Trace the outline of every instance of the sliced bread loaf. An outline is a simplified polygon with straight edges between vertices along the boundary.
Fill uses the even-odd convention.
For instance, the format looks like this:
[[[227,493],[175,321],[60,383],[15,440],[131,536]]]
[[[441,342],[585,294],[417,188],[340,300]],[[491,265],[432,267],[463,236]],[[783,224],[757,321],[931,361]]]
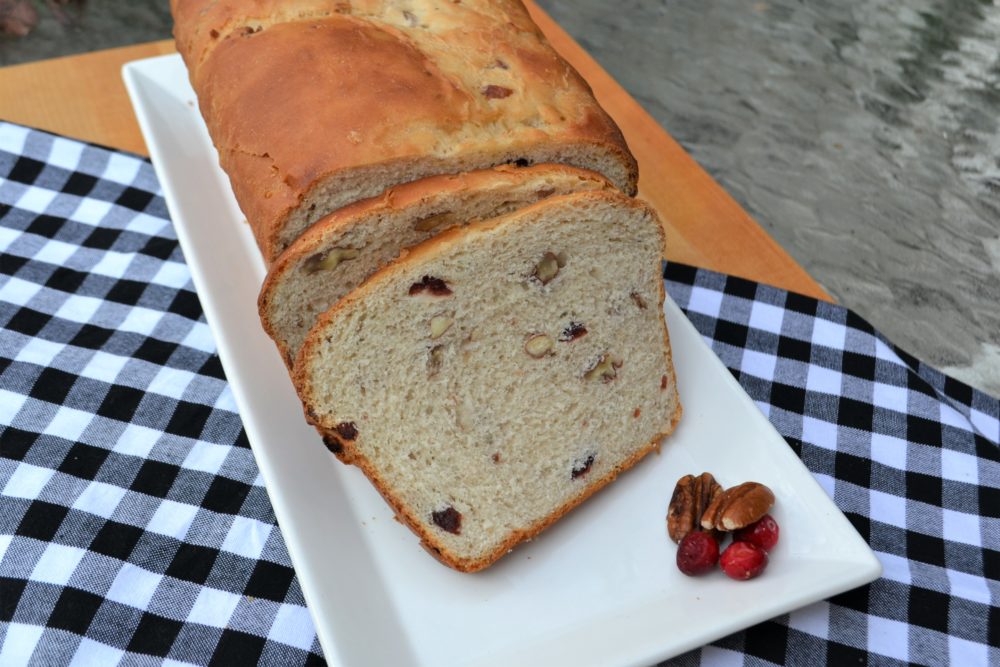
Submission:
[[[301,344],[317,317],[370,275],[396,258],[401,251],[453,226],[498,216],[549,196],[585,190],[610,189],[610,183],[598,174],[560,165],[540,165],[521,169],[508,166],[457,175],[432,177],[391,189],[382,195],[341,209],[311,227],[279,257],[270,269],[261,291],[258,306],[264,328],[275,341],[286,363],[291,366]]]
[[[657,447],[681,415],[662,309],[663,289],[659,271],[664,234],[652,208],[617,192],[593,191],[551,197],[504,216],[451,229],[425,242],[374,275],[322,315],[301,348],[293,374],[309,420],[321,432],[328,447],[344,461],[359,465],[401,518],[442,562],[465,572],[489,566],[519,542],[532,537]]]
[[[513,0],[466,0],[458,2],[359,0],[338,3],[331,0],[172,0],[177,45],[186,62],[209,131],[238,202],[252,228],[268,264],[310,224],[338,208],[378,194],[392,186],[436,174],[464,172],[502,164],[563,163],[598,171],[629,195],[636,192],[637,167],[617,126],[596,102],[587,84],[549,45],[520,2]]]

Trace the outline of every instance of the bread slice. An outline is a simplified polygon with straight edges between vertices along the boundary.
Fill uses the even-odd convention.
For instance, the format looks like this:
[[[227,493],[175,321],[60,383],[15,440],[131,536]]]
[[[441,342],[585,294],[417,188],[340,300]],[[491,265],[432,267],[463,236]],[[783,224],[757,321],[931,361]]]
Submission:
[[[356,0],[345,2],[322,0],[173,0],[177,45],[185,60],[210,134],[240,205],[269,264],[310,224],[338,208],[378,194],[392,186],[437,174],[465,172],[502,164],[562,163],[598,171],[629,195],[636,192],[637,167],[617,126],[598,105],[586,83],[549,45],[520,2],[505,0],[466,0],[459,2]]]
[[[311,227],[279,257],[271,267],[262,287],[258,304],[263,327],[275,341],[290,368],[306,335],[318,316],[374,272],[397,257],[401,251],[453,226],[498,216],[549,196],[585,190],[609,189],[614,187],[599,174],[560,165],[540,165],[522,169],[506,166],[464,174],[432,177],[391,189],[382,195],[341,209]]]
[[[441,561],[461,571],[486,568],[518,543],[537,534],[654,449],[680,418],[680,408],[662,310],[663,288],[659,271],[664,233],[651,207],[615,192],[593,191],[552,197],[501,217],[451,229],[425,242],[377,273],[321,316],[307,338],[295,363],[294,378],[309,420],[322,433],[327,446],[345,462],[358,464],[402,519]]]

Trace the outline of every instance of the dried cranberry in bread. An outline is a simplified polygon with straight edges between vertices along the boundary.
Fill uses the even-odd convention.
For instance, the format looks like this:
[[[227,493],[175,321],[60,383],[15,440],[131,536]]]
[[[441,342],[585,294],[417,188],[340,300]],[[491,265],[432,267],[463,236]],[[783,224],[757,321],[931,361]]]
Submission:
[[[290,367],[302,342],[318,316],[374,272],[397,257],[401,251],[453,226],[506,213],[549,196],[585,190],[611,189],[610,183],[598,174],[561,165],[540,165],[523,169],[507,166],[456,175],[431,177],[393,188],[382,195],[341,209],[311,227],[281,255],[271,267],[261,290],[259,308],[262,322]]]
[[[312,222],[341,207],[380,193],[394,185],[437,174],[463,172],[503,164],[563,163],[598,171],[629,195],[636,192],[637,168],[618,128],[598,105],[584,80],[551,48],[520,2],[513,0],[465,0],[458,2],[351,0],[172,0],[177,45],[187,64],[199,104],[222,165],[268,264]]]
[[[401,518],[444,563],[465,572],[487,567],[520,542],[538,533],[654,449],[680,418],[680,408],[662,309],[663,289],[659,271],[664,232],[650,207],[614,191],[590,191],[550,197],[513,213],[446,231],[423,243],[364,282],[320,317],[299,352],[293,376],[308,417],[340,459],[360,466]]]

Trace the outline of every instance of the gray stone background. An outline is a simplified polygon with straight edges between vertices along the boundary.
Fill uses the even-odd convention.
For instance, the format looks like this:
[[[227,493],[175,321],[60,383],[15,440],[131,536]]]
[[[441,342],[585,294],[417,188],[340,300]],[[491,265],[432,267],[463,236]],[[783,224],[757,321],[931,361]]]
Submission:
[[[540,4],[566,29],[841,303],[856,310],[899,346],[952,375],[998,396],[1000,391],[1000,0],[659,0],[540,0]],[[27,37],[0,36],[0,65],[166,37],[170,26],[166,0],[63,2],[33,1],[40,19]]]

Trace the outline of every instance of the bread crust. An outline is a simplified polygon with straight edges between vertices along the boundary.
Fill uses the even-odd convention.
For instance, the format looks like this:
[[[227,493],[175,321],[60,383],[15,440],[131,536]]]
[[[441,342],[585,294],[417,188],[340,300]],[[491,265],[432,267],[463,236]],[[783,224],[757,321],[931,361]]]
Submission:
[[[317,333],[343,309],[363,299],[381,283],[429,255],[437,254],[470,232],[470,228],[489,229],[505,224],[510,220],[531,215],[540,208],[555,206],[564,201],[579,203],[600,201],[611,202],[640,211],[658,221],[654,208],[640,200],[630,199],[615,191],[589,191],[551,197],[506,215],[450,229],[414,247],[407,254],[379,270],[361,285],[320,316],[299,352],[292,374],[293,382],[302,400],[307,421],[317,428],[327,442],[332,438],[339,446],[338,457],[342,462],[358,466],[392,508],[399,519],[420,537],[422,545],[443,564],[463,572],[474,572],[488,567],[521,542],[531,539],[638,462],[650,452],[659,449],[662,440],[673,432],[683,413],[678,395],[673,414],[667,417],[663,428],[648,444],[602,477],[592,482],[554,511],[528,527],[509,534],[498,547],[481,557],[465,558],[448,549],[425,526],[425,522],[395,496],[366,456],[357,448],[357,441],[340,438],[334,429],[336,425],[327,423],[309,409],[311,389],[304,361],[323,340]],[[663,355],[669,375],[666,379],[664,390],[676,392],[676,383],[669,338],[662,306],[659,310],[659,319],[664,335]],[[663,281],[659,279],[660,305],[665,297]],[[665,238],[662,226],[658,224],[662,251]]]
[[[596,102],[588,85],[547,43],[519,1],[469,0],[459,4],[414,0],[405,12],[390,2],[248,1],[174,0],[175,33],[214,144],[266,261],[271,262],[309,224],[333,208],[382,192],[386,187],[435,174],[463,172],[518,160],[560,162],[601,171],[628,195],[636,192],[637,167],[618,128]]]
[[[473,191],[500,187],[506,184],[521,185],[545,178],[577,179],[588,182],[589,187],[611,190],[614,186],[599,173],[558,164],[545,164],[522,168],[507,165],[460,174],[433,176],[389,189],[380,195],[353,204],[334,212],[314,224],[278,257],[269,269],[258,298],[258,311],[264,329],[275,342],[289,369],[294,365],[288,347],[275,329],[271,312],[276,291],[287,272],[328,244],[329,238],[342,236],[350,228],[371,223],[374,216],[404,211],[429,200],[444,201],[450,196]]]

